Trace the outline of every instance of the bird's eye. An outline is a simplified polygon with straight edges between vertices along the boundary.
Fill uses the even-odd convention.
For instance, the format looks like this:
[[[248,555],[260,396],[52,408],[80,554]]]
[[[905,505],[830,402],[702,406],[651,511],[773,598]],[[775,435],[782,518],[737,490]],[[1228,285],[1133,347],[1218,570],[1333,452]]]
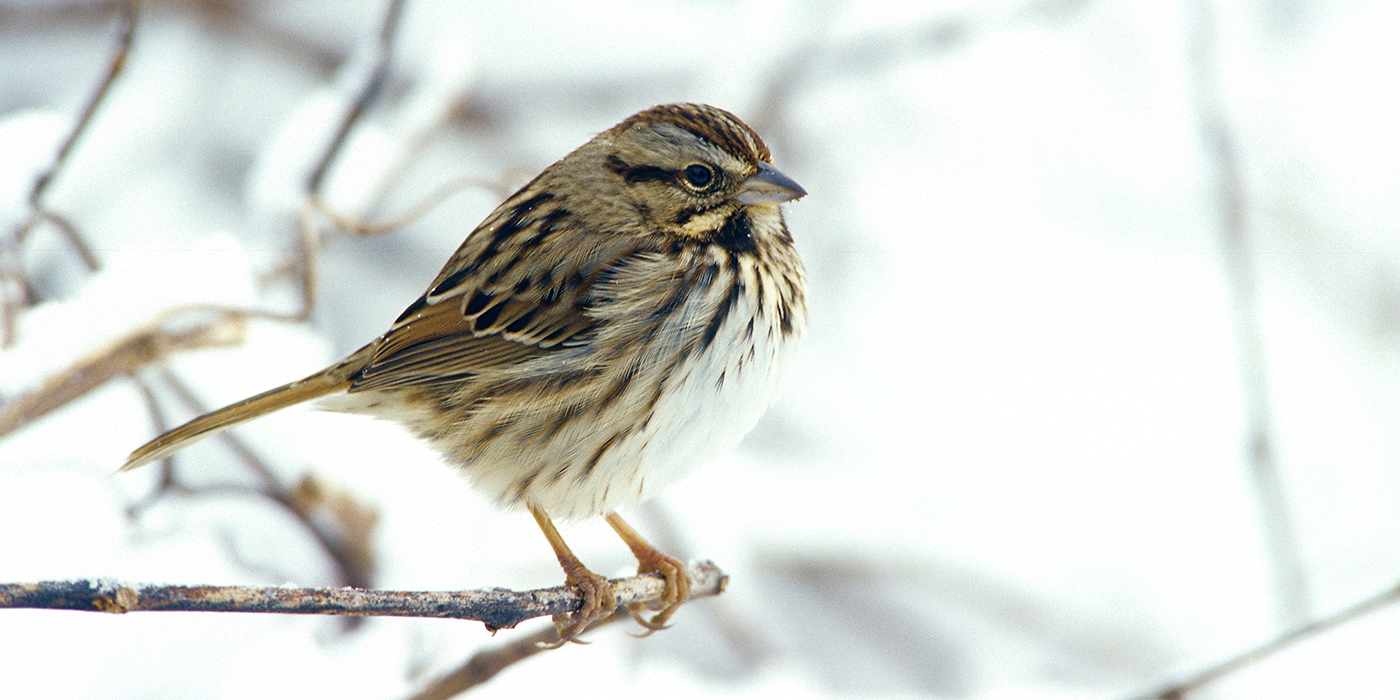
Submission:
[[[699,163],[695,163],[686,167],[683,174],[686,181],[689,185],[697,189],[703,189],[710,185],[714,179],[714,172],[709,166]]]

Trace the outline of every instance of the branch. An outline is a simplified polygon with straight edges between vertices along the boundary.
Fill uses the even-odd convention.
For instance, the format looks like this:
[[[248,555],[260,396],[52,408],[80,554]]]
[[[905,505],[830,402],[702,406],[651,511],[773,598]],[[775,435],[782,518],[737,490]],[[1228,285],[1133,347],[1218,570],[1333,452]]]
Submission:
[[[1296,524],[1278,458],[1277,439],[1272,421],[1268,366],[1260,312],[1257,249],[1249,219],[1252,204],[1244,173],[1246,165],[1235,131],[1229,120],[1217,60],[1219,23],[1208,0],[1194,3],[1197,21],[1187,43],[1187,59],[1196,99],[1196,119],[1208,158],[1216,176],[1214,194],[1218,207],[1221,246],[1238,351],[1244,413],[1247,466],[1260,511],[1280,619],[1293,626],[1309,618],[1311,604]]]
[[[362,77],[358,92],[343,114],[334,137],[307,179],[305,186],[308,195],[320,195],[325,176],[346,143],[349,133],[379,93],[388,77],[390,63],[398,28],[405,4],[405,0],[389,0],[379,30],[372,52],[372,58],[367,71]]]
[[[45,379],[40,386],[23,394],[0,406],[0,438],[20,429],[119,377],[129,376],[142,367],[176,353],[212,347],[223,347],[240,344],[243,339],[243,319],[253,313],[203,306],[190,306],[183,309],[172,309],[149,323]],[[161,324],[185,310],[215,313],[218,317],[183,330],[168,330]]]
[[[0,608],[50,609],[116,613],[147,611],[242,612],[322,615],[384,616],[480,620],[491,631],[512,627],[528,619],[569,613],[581,607],[582,599],[574,588],[566,586],[520,592],[497,588],[455,592],[383,591],[348,588],[309,588],[151,585],[81,580],[0,585]],[[666,584],[659,576],[648,574],[612,580],[619,606],[660,600]],[[728,576],[708,560],[687,568],[692,580],[692,597],[716,596],[724,591]]]
[[[69,163],[75,146],[91,125],[93,118],[126,66],[134,40],[137,23],[136,0],[123,0],[119,5],[121,20],[119,35],[106,71],[48,165],[36,178],[27,199],[29,213],[25,220],[16,227],[7,240],[0,240],[0,348],[9,348],[15,341],[15,323],[20,311],[33,303],[26,272],[18,251],[34,228],[45,222],[51,223],[74,250],[89,271],[96,271],[100,266],[98,259],[79,233],[76,226],[65,217],[48,210],[44,200],[51,185]]]
[[[498,645],[479,650],[453,670],[435,678],[405,700],[448,700],[490,680],[508,667],[549,649],[558,641],[558,635],[554,627],[543,627],[532,633],[507,640]],[[599,620],[588,627],[590,632],[608,624],[631,619],[625,608],[619,608],[613,615]]]
[[[1327,632],[1390,605],[1400,602],[1400,584],[1380,593],[1356,603],[1325,618],[1299,626],[1267,642],[1208,668],[1197,672],[1187,679],[1173,683],[1168,686],[1134,698],[1134,700],[1178,700],[1218,679],[1241,670],[1279,653],[1307,639]]]

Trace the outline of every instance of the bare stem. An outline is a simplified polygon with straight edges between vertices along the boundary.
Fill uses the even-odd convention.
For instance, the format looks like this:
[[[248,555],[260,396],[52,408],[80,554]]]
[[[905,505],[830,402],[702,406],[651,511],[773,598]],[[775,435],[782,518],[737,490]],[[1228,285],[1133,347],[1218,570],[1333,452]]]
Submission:
[[[350,131],[368,106],[377,96],[387,77],[396,33],[405,4],[404,0],[389,0],[375,43],[373,63],[360,86],[360,90],[343,115],[335,136],[308,178],[305,189],[308,194],[318,195],[327,172],[340,152]]]
[[[161,360],[173,353],[240,344],[243,337],[243,317],[232,311],[223,311],[214,319],[183,330],[166,330],[161,324],[181,310],[173,310],[150,323],[49,377],[39,386],[0,406],[0,438],[15,431],[119,377],[127,376],[149,363]]]
[[[1145,695],[1138,696],[1133,700],[1178,700],[1214,681],[1258,663],[1291,647],[1309,638],[1322,634],[1400,600],[1400,584],[1371,597],[1361,601],[1330,616],[1298,627],[1252,649],[1196,673],[1186,679]]]
[[[553,648],[558,639],[557,629],[551,626],[542,628],[528,635],[513,638],[501,644],[478,651],[455,669],[436,678],[406,700],[447,700],[488,681],[511,665]],[[588,630],[593,631],[607,624],[631,619],[625,607],[619,607],[611,616],[597,621],[589,626]]]
[[[121,28],[116,46],[109,62],[108,68],[98,86],[85,105],[74,126],[61,145],[49,168],[37,178],[29,197],[29,205],[38,211],[43,208],[42,201],[45,192],[55,177],[67,162],[70,152],[90,123],[93,116],[106,97],[111,87],[124,69],[134,39],[136,27],[136,9],[134,0],[119,2],[121,13]]]
[[[102,581],[80,580],[0,584],[0,608],[50,609],[116,613],[152,611],[278,613],[282,614],[379,616],[464,619],[481,621],[491,630],[510,628],[528,619],[564,614],[577,610],[584,601],[577,591],[567,586],[519,592],[499,588],[452,592],[367,590],[351,588],[306,588],[124,584]],[[648,574],[612,580],[619,604],[643,603],[660,599],[666,587],[661,577]],[[728,577],[712,563],[705,560],[687,569],[693,581],[692,597],[719,595],[724,590]]]
[[[136,0],[123,0],[117,4],[121,12],[119,35],[106,71],[46,168],[36,177],[27,199],[30,214],[4,239],[0,239],[0,347],[9,348],[15,341],[15,322],[21,309],[32,303],[29,284],[17,252],[34,228],[44,222],[52,224],[73,249],[89,272],[99,269],[100,263],[92,249],[81,236],[76,226],[66,218],[47,209],[43,200],[50,186],[70,160],[74,147],[90,125],[94,116],[125,67],[134,40],[137,24]]]
[[[1264,344],[1257,299],[1258,275],[1253,232],[1249,223],[1250,195],[1244,176],[1245,164],[1222,97],[1216,60],[1218,27],[1210,0],[1197,0],[1194,31],[1188,46],[1188,57],[1197,103],[1197,120],[1206,156],[1215,170],[1214,194],[1219,210],[1219,233],[1240,358],[1241,386],[1244,401],[1246,458],[1266,535],[1265,545],[1271,563],[1279,615],[1286,626],[1299,624],[1311,615],[1306,573],[1300,557],[1296,526],[1277,458]]]

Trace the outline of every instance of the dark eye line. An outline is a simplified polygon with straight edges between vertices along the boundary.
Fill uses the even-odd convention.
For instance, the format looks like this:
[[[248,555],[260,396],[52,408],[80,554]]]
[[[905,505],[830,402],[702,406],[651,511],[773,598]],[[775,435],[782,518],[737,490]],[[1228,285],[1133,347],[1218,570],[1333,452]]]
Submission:
[[[673,170],[651,165],[631,165],[622,160],[617,154],[611,154],[605,161],[605,166],[629,184],[656,181],[672,181],[682,185],[689,191],[698,193],[709,192],[718,189],[722,182],[722,175],[718,168],[703,162],[695,162],[679,170]],[[702,176],[698,171],[704,171]]]
[[[605,165],[608,169],[622,177],[627,184],[636,184],[641,182],[672,179],[676,176],[674,172],[663,168],[647,165],[631,165],[625,162],[616,154],[611,154],[605,161]]]

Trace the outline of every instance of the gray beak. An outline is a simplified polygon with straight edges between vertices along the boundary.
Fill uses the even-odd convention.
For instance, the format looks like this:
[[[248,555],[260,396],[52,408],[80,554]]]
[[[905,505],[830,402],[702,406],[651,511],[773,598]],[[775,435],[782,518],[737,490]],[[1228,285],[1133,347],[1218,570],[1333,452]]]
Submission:
[[[766,162],[759,162],[758,172],[748,178],[742,183],[736,198],[742,205],[773,205],[798,199],[808,193],[793,180]]]

